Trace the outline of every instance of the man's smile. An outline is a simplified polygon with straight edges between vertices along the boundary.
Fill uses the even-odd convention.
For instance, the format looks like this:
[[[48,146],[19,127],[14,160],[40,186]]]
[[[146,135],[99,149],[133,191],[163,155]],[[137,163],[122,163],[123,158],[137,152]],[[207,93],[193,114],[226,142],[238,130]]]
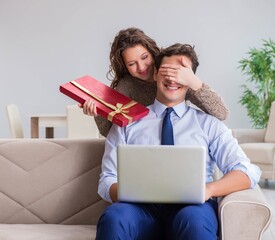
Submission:
[[[169,90],[177,90],[181,88],[183,86],[176,84],[166,82],[163,83],[166,89],[167,88]]]

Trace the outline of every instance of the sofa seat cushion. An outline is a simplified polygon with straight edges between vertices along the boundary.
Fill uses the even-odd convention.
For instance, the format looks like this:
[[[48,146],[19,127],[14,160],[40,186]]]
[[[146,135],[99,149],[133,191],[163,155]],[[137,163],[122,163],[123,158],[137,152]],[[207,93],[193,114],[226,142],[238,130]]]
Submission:
[[[96,229],[96,225],[72,225],[50,224],[0,224],[0,239],[3,240],[62,240],[91,240],[95,239]]]
[[[275,155],[275,144],[273,143],[244,143],[239,145],[241,146],[241,147],[244,151],[248,157],[251,161],[253,163],[269,164],[273,164],[274,159]]]

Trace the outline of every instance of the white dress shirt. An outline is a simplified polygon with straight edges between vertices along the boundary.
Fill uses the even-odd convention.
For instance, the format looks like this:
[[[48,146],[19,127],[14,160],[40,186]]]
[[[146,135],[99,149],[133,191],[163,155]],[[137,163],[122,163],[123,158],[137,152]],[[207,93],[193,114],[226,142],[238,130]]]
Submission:
[[[230,131],[223,122],[212,116],[188,106],[183,102],[173,107],[174,111],[171,114],[171,120],[173,125],[174,137],[174,145],[198,145],[203,146],[208,149],[206,157],[206,183],[213,181],[214,164],[216,163],[219,169],[225,174],[232,170],[239,170],[245,173],[250,179],[252,189],[259,180],[261,175],[261,170],[255,165],[250,163],[250,161],[239,146],[237,140],[232,135]],[[153,105],[147,106],[150,110],[149,114],[145,117],[137,121],[122,128],[114,124],[113,125],[106,139],[105,150],[102,162],[102,170],[99,183],[98,192],[101,197],[107,201],[111,202],[109,191],[111,185],[117,182],[117,147],[119,144],[154,145],[160,145],[161,137],[162,122],[164,117],[166,106],[156,100]]]

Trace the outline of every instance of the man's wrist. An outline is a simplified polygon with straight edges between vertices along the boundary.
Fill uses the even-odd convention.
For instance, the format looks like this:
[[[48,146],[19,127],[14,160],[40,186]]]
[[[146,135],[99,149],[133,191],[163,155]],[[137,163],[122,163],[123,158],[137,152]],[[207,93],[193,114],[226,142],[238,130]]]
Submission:
[[[112,184],[109,190],[110,197],[112,201],[113,202],[117,202],[117,183],[113,183],[115,184]]]

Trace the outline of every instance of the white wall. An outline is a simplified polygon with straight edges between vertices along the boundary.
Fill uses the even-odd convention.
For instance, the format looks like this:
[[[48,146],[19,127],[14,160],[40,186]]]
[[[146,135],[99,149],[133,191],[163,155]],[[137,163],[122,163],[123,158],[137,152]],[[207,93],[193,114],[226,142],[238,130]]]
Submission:
[[[246,115],[246,111],[238,102],[242,91],[240,87],[245,81],[246,77],[242,75],[238,66],[238,61],[242,59],[250,47],[259,47],[262,43],[262,39],[275,38],[275,0],[232,0],[228,1],[214,0],[203,1],[195,0],[190,1],[178,0],[163,1],[159,0],[103,0],[99,1],[87,0],[0,0],[0,138],[10,137],[5,108],[8,103],[17,103],[20,109],[24,124],[25,137],[30,137],[30,115],[40,113],[65,113],[65,105],[76,103],[59,92],[59,85],[85,75],[90,75],[109,85],[106,75],[109,64],[109,55],[110,45],[115,35],[120,29],[132,26],[141,28],[161,46],[167,46],[176,42],[189,43],[196,46],[196,50],[199,56],[200,64],[197,74],[204,81],[222,95],[230,110],[230,116],[226,123],[230,128],[245,127],[251,127],[250,121]],[[60,137],[67,135],[61,130]]]

